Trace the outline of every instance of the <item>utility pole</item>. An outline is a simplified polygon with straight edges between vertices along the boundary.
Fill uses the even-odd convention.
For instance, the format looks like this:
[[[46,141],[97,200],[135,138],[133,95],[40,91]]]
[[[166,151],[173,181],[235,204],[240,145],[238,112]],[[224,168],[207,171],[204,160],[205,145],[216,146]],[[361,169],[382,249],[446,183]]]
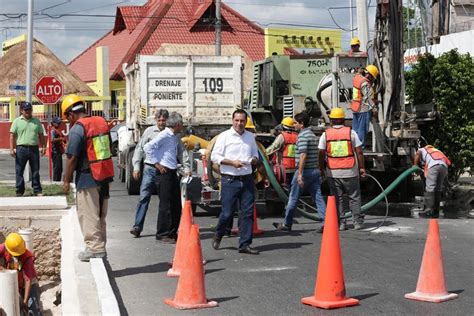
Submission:
[[[220,57],[221,53],[221,0],[215,0],[216,14],[215,33],[215,55]]]
[[[356,0],[357,20],[358,32],[358,36],[361,44],[360,46],[363,51],[367,51],[367,45],[369,37],[368,26],[367,0]]]
[[[27,38],[27,50],[26,71],[26,101],[31,103],[32,99],[32,65],[33,43],[33,0],[28,0],[28,22],[27,31],[28,31]]]
[[[353,23],[353,0],[351,0],[349,1],[350,13],[350,25],[351,35],[351,39],[354,38],[354,32],[353,28],[354,30]]]

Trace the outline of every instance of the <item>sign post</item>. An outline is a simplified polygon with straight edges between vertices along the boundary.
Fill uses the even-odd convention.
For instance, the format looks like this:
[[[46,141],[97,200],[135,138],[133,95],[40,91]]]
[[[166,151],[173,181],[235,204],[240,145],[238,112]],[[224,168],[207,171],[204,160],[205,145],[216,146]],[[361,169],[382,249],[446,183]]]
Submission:
[[[39,79],[35,86],[35,92],[36,98],[40,100],[44,105],[48,105],[56,104],[60,99],[63,95],[63,85],[56,77],[52,76],[44,76]],[[49,175],[50,181],[52,181],[52,155],[51,130],[51,109],[52,108],[48,107],[48,125],[46,129],[48,135],[47,136],[48,155]]]

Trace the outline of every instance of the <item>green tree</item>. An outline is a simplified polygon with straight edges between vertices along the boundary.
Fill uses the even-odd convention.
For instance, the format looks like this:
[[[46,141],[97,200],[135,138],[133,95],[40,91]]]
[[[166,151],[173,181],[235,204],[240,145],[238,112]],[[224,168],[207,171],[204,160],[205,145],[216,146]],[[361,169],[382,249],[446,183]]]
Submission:
[[[433,102],[438,113],[438,117],[422,131],[424,135],[433,145],[447,154],[453,164],[450,173],[451,179],[456,180],[468,167],[472,176],[474,169],[474,65],[472,57],[468,54],[461,55],[454,49],[435,59],[430,53],[419,57],[418,62],[411,71],[406,74],[408,100],[414,104],[419,104]]]

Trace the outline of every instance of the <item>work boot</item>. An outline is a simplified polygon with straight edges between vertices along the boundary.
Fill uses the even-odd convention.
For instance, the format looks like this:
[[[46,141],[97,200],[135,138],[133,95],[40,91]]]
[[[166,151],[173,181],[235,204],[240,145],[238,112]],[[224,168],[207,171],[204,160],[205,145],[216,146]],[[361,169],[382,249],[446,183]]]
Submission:
[[[286,225],[283,223],[278,223],[274,222],[272,225],[274,226],[277,231],[283,231],[290,232],[291,230],[291,226],[287,225]]]
[[[356,230],[360,230],[364,229],[364,225],[363,222],[355,222],[354,225],[354,229]]]
[[[347,229],[346,224],[344,221],[341,221],[339,225],[339,231],[343,231]]]
[[[424,197],[424,212],[419,214],[420,217],[425,218],[434,218],[435,197],[435,192],[425,192]]]
[[[139,228],[139,227],[134,226],[130,231],[130,232],[135,238],[139,238],[141,233],[141,232]]]
[[[86,249],[78,254],[78,259],[83,262],[89,262],[91,258],[104,258],[108,255],[107,254],[104,250],[104,252],[94,253],[91,252],[87,249]]]
[[[219,249],[222,238],[223,237],[220,237],[216,235],[215,235],[212,242],[212,247],[216,250],[218,250]]]
[[[441,191],[435,191],[435,196],[433,214],[433,218],[439,218],[440,209],[440,205],[441,201],[442,193]]]

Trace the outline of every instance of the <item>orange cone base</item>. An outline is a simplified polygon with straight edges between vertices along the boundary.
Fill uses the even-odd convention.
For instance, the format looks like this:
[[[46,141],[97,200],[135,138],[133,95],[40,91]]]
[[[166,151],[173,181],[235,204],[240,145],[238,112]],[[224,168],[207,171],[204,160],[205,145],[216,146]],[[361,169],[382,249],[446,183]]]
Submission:
[[[346,307],[350,306],[359,305],[359,300],[352,298],[347,298],[342,300],[336,301],[326,301],[318,300],[313,296],[309,297],[306,297],[301,299],[301,303],[305,304],[320,308],[327,309]]]
[[[259,235],[264,234],[264,230],[259,229],[255,229],[254,231],[253,229],[253,235]]]
[[[168,261],[168,265],[172,267],[173,265],[173,261],[169,262]],[[203,265],[206,265],[207,263],[207,262],[204,258],[203,260]],[[169,269],[169,271],[173,270],[171,269],[173,268]]]
[[[438,303],[454,299],[458,297],[458,294],[453,293],[437,294],[431,294],[418,292],[414,292],[405,295],[405,298],[420,301],[424,301],[429,302]]]
[[[218,302],[208,300],[207,303],[198,304],[186,304],[175,302],[175,300],[170,298],[171,299],[166,299],[165,302],[166,304],[177,309],[182,309],[180,310],[189,309],[194,309],[209,308],[218,306]]]
[[[176,270],[173,270],[173,268],[170,268],[167,273],[167,277],[169,277],[176,278],[180,276],[180,272]]]

